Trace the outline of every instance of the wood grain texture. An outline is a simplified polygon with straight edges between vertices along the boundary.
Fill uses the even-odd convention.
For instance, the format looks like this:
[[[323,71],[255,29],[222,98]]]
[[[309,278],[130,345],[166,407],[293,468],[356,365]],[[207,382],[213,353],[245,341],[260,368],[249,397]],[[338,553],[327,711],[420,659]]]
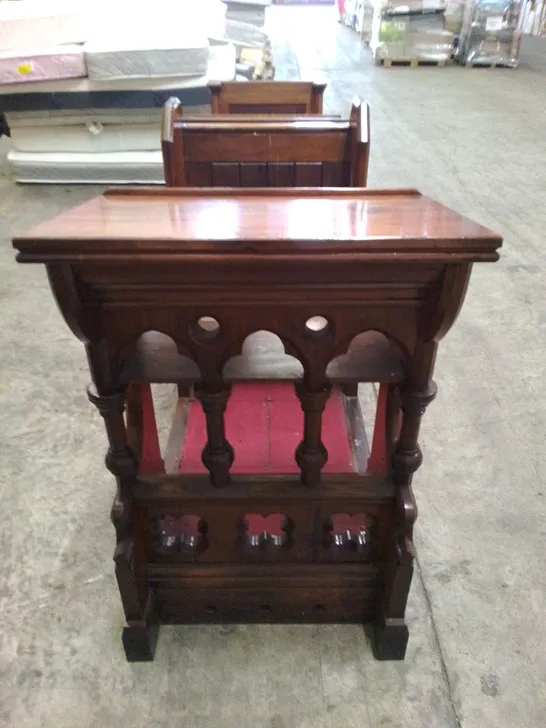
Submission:
[[[192,253],[219,256],[249,256],[293,254],[305,256],[323,252],[332,260],[332,256],[347,254],[355,260],[361,255],[368,260],[435,260],[447,262],[493,261],[498,259],[497,249],[502,243],[501,237],[419,193],[379,193],[369,190],[348,190],[334,196],[327,190],[310,190],[304,195],[286,189],[248,195],[242,190],[224,190],[221,194],[195,189],[163,195],[142,188],[99,197],[39,225],[13,241],[21,262],[48,262],[52,260],[77,263],[88,257],[109,259],[116,255],[130,255],[133,263],[145,256],[171,255],[185,257]]]
[[[295,164],[294,174],[290,179],[295,186],[321,186],[323,182],[316,166],[329,165],[327,176],[331,186],[366,186],[368,170],[370,137],[370,114],[368,106],[355,99],[351,111],[350,119],[345,121],[335,117],[274,115],[262,113],[275,104],[274,84],[265,84],[269,89],[271,104],[263,106],[260,114],[221,114],[210,117],[184,117],[178,99],[170,99],[164,107],[162,127],[162,146],[166,185],[171,186],[190,186],[198,183],[193,172],[196,164],[201,171],[202,165],[237,164],[243,175],[247,166],[263,165],[260,177],[255,176],[256,168],[244,182],[239,181],[236,186],[278,186],[276,164]],[[252,104],[243,103],[229,108],[237,111],[253,109]],[[223,184],[212,175],[212,185],[217,186]],[[312,174],[308,165],[316,165]],[[289,108],[299,108],[297,103]]]
[[[322,114],[323,108],[323,95],[327,84],[296,81],[287,82],[277,81],[252,81],[244,83],[236,82],[209,83],[209,89],[211,93],[211,105],[213,115],[238,113],[251,114]]]

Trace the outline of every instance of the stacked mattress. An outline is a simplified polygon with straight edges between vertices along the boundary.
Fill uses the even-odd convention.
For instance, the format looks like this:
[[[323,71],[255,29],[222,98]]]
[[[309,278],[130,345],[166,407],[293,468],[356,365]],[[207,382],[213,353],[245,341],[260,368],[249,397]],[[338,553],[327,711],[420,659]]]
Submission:
[[[211,46],[206,73],[201,76],[178,76],[97,81],[82,79],[75,81],[56,81],[40,84],[40,91],[30,94],[24,85],[0,88],[0,106],[4,107],[12,138],[12,148],[8,157],[14,180],[27,183],[162,183],[163,177],[160,138],[161,107],[170,96],[177,96],[187,108],[209,105],[208,80],[232,80],[235,73],[235,48],[228,43]],[[25,111],[21,110],[23,96]]]
[[[177,0],[176,6],[165,0],[157,0],[148,15],[144,12],[128,14],[128,7],[122,3],[108,11],[109,29],[96,28],[94,18],[105,16],[94,5],[92,19],[83,5],[55,5],[53,12],[49,0],[20,0],[16,2],[0,2],[0,110],[4,114],[11,131],[12,145],[8,157],[14,180],[21,182],[155,183],[163,180],[160,146],[160,120],[162,104],[172,95],[179,97],[185,107],[209,106],[208,81],[232,80],[235,76],[236,55],[234,45],[224,40],[211,40],[225,34],[225,5],[219,0],[200,0],[201,14],[197,16],[193,0]],[[42,27],[49,45],[36,47]],[[34,44],[15,48],[4,47],[15,42]],[[166,22],[165,12],[172,13],[173,23]],[[12,6],[22,8],[18,17]],[[38,6],[49,9],[40,14]],[[3,12],[6,5],[11,6],[8,13]]]
[[[263,28],[265,23],[266,9],[272,4],[271,0],[223,0],[227,6],[227,16],[228,20],[232,20],[239,21]]]
[[[0,85],[32,82],[53,79],[78,78],[86,75],[83,45],[92,19],[86,7],[75,6],[61,0],[45,3],[40,0],[25,0],[21,2],[0,2]]]

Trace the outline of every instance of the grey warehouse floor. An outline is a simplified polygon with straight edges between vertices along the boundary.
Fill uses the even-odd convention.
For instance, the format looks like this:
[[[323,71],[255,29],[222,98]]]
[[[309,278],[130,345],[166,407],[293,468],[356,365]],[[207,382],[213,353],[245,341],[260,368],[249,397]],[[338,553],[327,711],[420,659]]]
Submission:
[[[6,139],[0,146],[0,373],[0,504],[0,728],[103,728],[111,726],[221,728],[378,728],[543,728],[546,723],[546,566],[546,400],[546,42],[527,43],[519,70],[379,69],[351,31],[336,24],[329,9],[276,9],[270,17],[279,78],[327,76],[326,111],[347,113],[354,93],[370,103],[372,111],[371,186],[414,186],[506,236],[500,263],[476,265],[463,313],[441,348],[436,373],[440,394],[425,416],[422,433],[425,461],[414,482],[420,511],[416,532],[419,565],[409,604],[410,641],[405,663],[375,663],[361,626],[207,626],[163,628],[154,664],[126,664],[121,647],[122,612],[113,573],[113,530],[108,517],[114,485],[103,466],[105,443],[101,420],[86,399],[86,355],[57,313],[42,266],[16,266],[10,236],[99,192],[95,187],[16,187],[9,182],[5,161]]]

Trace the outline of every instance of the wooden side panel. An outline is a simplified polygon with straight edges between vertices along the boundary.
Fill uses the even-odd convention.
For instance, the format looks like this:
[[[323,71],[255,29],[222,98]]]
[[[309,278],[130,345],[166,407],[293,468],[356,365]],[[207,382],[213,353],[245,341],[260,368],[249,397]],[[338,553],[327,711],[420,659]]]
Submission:
[[[286,114],[301,115],[309,112],[305,103],[228,103],[223,106],[220,113],[237,114]]]
[[[217,187],[240,187],[240,173],[239,164],[235,163],[215,163],[211,165],[212,169],[212,186]]]
[[[249,164],[240,164],[240,187],[268,187],[268,164],[249,163]]]
[[[322,164],[317,162],[318,163],[297,163],[295,166],[295,187],[318,187],[322,186]]]
[[[192,187],[207,187],[212,186],[212,167],[210,163],[206,162],[190,162],[185,165],[186,185]]]
[[[251,162],[262,163],[267,161],[321,162],[338,161],[344,158],[346,134],[344,130],[326,131],[320,128],[315,131],[306,131],[298,132],[290,128],[281,131],[267,130],[254,132],[235,130],[186,131],[183,133],[185,162]]]
[[[269,187],[293,187],[295,184],[295,165],[292,163],[285,163],[280,162],[276,163],[269,163],[268,169]]]
[[[327,162],[322,165],[322,186],[327,187],[333,187],[348,186],[348,176],[347,165],[343,162]]]

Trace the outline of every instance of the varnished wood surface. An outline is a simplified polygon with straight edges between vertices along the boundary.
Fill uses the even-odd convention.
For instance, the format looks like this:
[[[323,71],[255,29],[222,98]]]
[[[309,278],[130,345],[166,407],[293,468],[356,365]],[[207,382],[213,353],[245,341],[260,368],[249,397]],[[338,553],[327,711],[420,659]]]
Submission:
[[[187,500],[219,499],[224,502],[248,499],[254,503],[269,502],[281,499],[285,501],[298,501],[306,504],[327,501],[335,503],[344,502],[348,503],[353,502],[384,504],[390,502],[394,495],[395,488],[391,478],[384,474],[364,474],[323,474],[320,487],[309,489],[301,483],[301,479],[293,475],[233,475],[229,488],[214,488],[206,474],[179,474],[163,476],[139,476],[133,492],[136,500],[157,504],[164,501],[173,501],[179,504]]]
[[[213,114],[243,113],[261,113],[276,114],[280,113],[303,114],[321,114],[323,109],[323,95],[327,84],[301,81],[252,81],[243,83],[238,82],[208,83],[211,94],[211,105]]]
[[[366,189],[335,191],[326,189],[306,190],[305,195],[290,189],[250,194],[241,190],[210,191],[193,189],[166,194],[143,189],[99,197],[41,224],[13,241],[22,262],[45,262],[58,259],[77,262],[87,255],[108,257],[114,254],[132,254],[134,260],[145,255],[165,253],[180,255],[199,253],[259,256],[284,253],[310,254],[318,252],[364,254],[378,260],[402,256],[419,260],[434,259],[449,261],[495,261],[502,238],[491,231],[417,192],[377,192]]]
[[[418,512],[410,484],[423,459],[418,440],[421,417],[437,391],[432,376],[439,341],[452,325],[464,299],[473,261],[495,261],[502,238],[413,190],[319,189],[171,189],[113,191],[38,227],[14,241],[21,262],[45,262],[55,297],[71,330],[85,343],[94,386],[88,392],[106,423],[108,449],[105,462],[119,485],[111,515],[116,531],[115,568],[127,624],[122,637],[128,659],[152,659],[157,622],[279,621],[374,621],[375,651],[380,658],[402,659],[409,636],[404,616],[414,566],[413,526]],[[231,476],[230,469],[239,448],[248,444],[227,439],[224,416],[234,380],[292,378],[303,412],[302,439],[293,456],[301,472],[286,476],[252,474]],[[347,387],[365,379],[382,382],[372,451],[365,474],[321,474],[329,455],[320,435],[326,400],[335,382]],[[205,414],[206,433],[202,455],[207,474],[164,474],[176,469],[185,414],[181,406],[163,459],[160,453],[149,381],[176,382],[182,391],[190,381]],[[250,517],[264,529],[249,527]]]
[[[172,187],[325,187],[329,186],[352,187],[366,187],[367,181],[370,140],[370,108],[355,98],[347,121],[314,116],[258,115],[224,115],[196,118],[185,117],[179,99],[171,98],[164,105],[162,120],[162,149],[166,185]],[[273,100],[273,87],[269,92]]]

